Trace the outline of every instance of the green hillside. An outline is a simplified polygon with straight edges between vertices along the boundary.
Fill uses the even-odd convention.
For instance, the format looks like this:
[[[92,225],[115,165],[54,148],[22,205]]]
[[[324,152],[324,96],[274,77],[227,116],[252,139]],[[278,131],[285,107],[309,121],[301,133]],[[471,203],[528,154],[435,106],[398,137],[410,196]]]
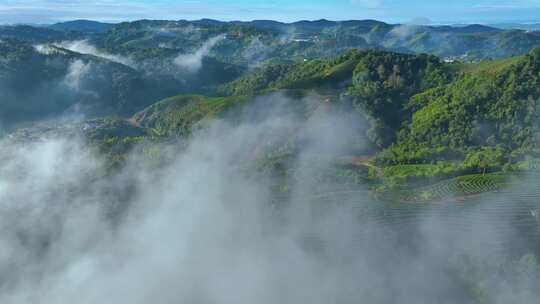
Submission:
[[[89,23],[68,23],[66,29],[3,27],[0,36],[0,118],[4,127],[69,113],[83,112],[90,118],[113,117],[130,120],[131,125],[144,130],[144,134],[126,137],[163,138],[188,136],[214,117],[238,119],[239,110],[264,96],[280,93],[293,107],[300,106],[299,117],[305,118],[320,110],[326,112],[357,113],[361,125],[366,119],[370,127],[359,132],[358,137],[370,141],[362,155],[343,156],[370,160],[347,164],[355,169],[371,170],[370,177],[374,182],[400,187],[407,184],[422,185],[461,175],[516,170],[526,159],[539,157],[538,148],[539,50],[531,48],[540,42],[538,33],[513,30],[502,30],[483,26],[439,27],[392,25],[374,21],[334,22],[323,20],[290,24],[275,22],[164,21],[142,20],[112,25]],[[92,51],[87,54],[62,48],[57,42],[67,35],[83,38]],[[184,55],[198,68],[191,74],[175,64],[176,57]],[[318,99],[318,104],[306,105],[301,102],[307,97]],[[18,39],[5,38],[18,31],[27,31]],[[119,56],[131,62],[130,66],[115,61]],[[114,135],[103,141],[113,141],[123,137]],[[215,38],[211,47],[206,43]],[[295,31],[285,35],[293,26]]]
[[[101,115],[127,115],[141,109],[155,101],[181,91],[180,83],[169,77],[150,77],[130,67],[99,57],[77,53],[51,45],[36,46],[13,39],[0,40],[0,118],[4,126],[51,117],[78,109],[92,116]]]
[[[424,55],[411,55],[372,50],[366,51],[350,50],[334,58],[314,60],[287,64],[269,64],[235,81],[221,87],[220,92],[227,94],[249,94],[271,90],[295,89],[300,90],[314,90],[323,95],[341,95],[341,101],[362,112],[370,115],[373,121],[373,127],[369,134],[375,142],[382,147],[390,145],[393,141],[403,121],[407,120],[411,113],[407,106],[410,97],[425,90],[450,82],[457,74],[456,69],[444,64],[437,57]]]
[[[102,23],[85,20],[75,20],[44,27],[20,26],[0,26],[0,38],[15,38],[34,43],[54,42],[86,39],[99,48],[107,51],[137,58],[142,61],[155,58],[152,54],[162,53],[187,53],[195,51],[211,38],[222,35],[226,38],[210,52],[211,56],[223,62],[246,66],[258,66],[272,60],[292,60],[315,59],[335,56],[350,48],[365,49],[383,49],[394,51],[412,53],[426,53],[450,59],[457,59],[469,61],[490,58],[503,58],[525,54],[540,43],[540,32],[512,29],[506,30],[478,25],[472,25],[463,27],[441,26],[423,26],[386,23],[372,20],[331,21],[323,20],[286,23],[267,21],[239,22],[224,22],[212,20],[187,21],[143,20],[113,24]]]
[[[426,148],[430,150],[447,149],[466,156],[468,151],[479,149],[489,154],[503,154],[508,158],[519,158],[531,153],[536,155],[538,146],[537,140],[538,128],[538,101],[540,97],[539,84],[540,69],[539,50],[536,49],[526,56],[501,62],[473,73],[464,75],[452,83],[415,96],[410,100],[415,109],[410,121],[404,124],[396,145],[389,150],[396,153],[395,157],[405,156],[401,161],[429,161],[433,158],[427,155],[416,158],[414,151]]]
[[[233,106],[246,102],[247,97],[232,97],[212,98],[196,95],[181,95],[179,96],[171,97],[158,102],[144,110],[134,115],[130,120],[136,125],[144,128],[151,129],[154,134],[158,136],[184,136],[189,135],[196,126],[206,119],[217,118],[221,114]]]
[[[533,25],[493,27],[479,24],[434,26],[422,18],[401,25],[372,20],[304,21],[135,20],[139,17],[206,14],[231,18],[260,15],[290,18],[301,10],[304,15],[345,13],[348,7],[366,10],[362,14],[397,13],[396,8],[409,4],[401,13],[440,10],[430,17],[437,23],[445,13],[455,20],[502,18],[505,9],[516,15],[540,11],[539,0],[527,0],[527,5],[488,5],[498,1],[481,0],[463,16],[450,16],[457,4],[413,1],[351,0],[305,3],[290,1],[125,1],[5,0],[0,5],[0,23],[41,18],[53,25],[0,25],[0,304],[55,303],[222,303],[513,304],[540,303],[540,32]],[[65,19],[78,14],[81,19],[99,14],[99,20],[134,20],[118,23]]]

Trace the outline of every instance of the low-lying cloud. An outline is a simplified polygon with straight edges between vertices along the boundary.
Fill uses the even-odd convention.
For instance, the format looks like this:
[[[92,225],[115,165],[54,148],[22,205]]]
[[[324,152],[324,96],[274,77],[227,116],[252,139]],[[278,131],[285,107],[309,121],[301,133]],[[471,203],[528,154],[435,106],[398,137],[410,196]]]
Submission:
[[[421,31],[425,30],[424,26],[428,25],[432,22],[429,18],[421,17],[417,17],[408,22],[404,24],[399,25],[393,28],[389,33],[391,35],[398,38],[402,39],[406,39],[412,36]]]
[[[71,89],[75,91],[80,91],[82,87],[82,84],[85,79],[91,72],[91,63],[86,63],[79,59],[77,59],[70,63],[67,74],[65,78],[65,82],[67,86]]]
[[[258,67],[265,59],[269,58],[270,53],[275,50],[276,47],[272,45],[267,45],[262,41],[261,41],[260,37],[254,37],[250,42],[245,48],[242,53],[243,56],[247,62],[249,67]]]
[[[303,120],[289,105],[299,103],[273,94],[242,112],[241,124],[218,120],[194,134],[187,144],[166,148],[161,164],[134,152],[124,166],[111,172],[105,158],[97,154],[82,141],[57,139],[23,145],[0,143],[0,259],[0,302],[8,304],[127,303],[291,303],[474,303],[474,299],[491,303],[537,303],[537,262],[529,255],[519,260],[531,273],[498,272],[497,268],[485,266],[494,249],[483,242],[507,239],[497,229],[507,224],[504,217],[491,221],[479,220],[471,227],[451,223],[450,218],[463,219],[465,215],[491,215],[488,201],[462,209],[445,209],[435,205],[416,210],[412,205],[398,213],[400,205],[388,205],[371,199],[366,185],[360,185],[353,191],[326,193],[335,199],[326,200],[319,192],[332,182],[319,177],[321,168],[332,166],[324,159],[351,153],[346,145],[358,135],[356,120],[341,112],[324,111],[324,105],[311,119]],[[286,176],[260,176],[250,171],[249,166],[265,150],[277,154],[293,139],[299,140],[298,153],[287,164],[290,173]],[[285,197],[277,199],[274,191],[284,180],[291,187]],[[472,254],[471,258],[455,264],[462,254]],[[318,102],[314,98],[303,102],[310,104]],[[474,257],[486,258],[477,264]]]
[[[58,53],[58,49],[54,48],[49,45],[41,44],[37,44],[39,45],[34,45],[34,48],[37,53],[44,55],[52,55]]]
[[[211,50],[221,41],[225,39],[225,35],[219,35],[208,40],[197,50],[193,53],[185,54],[180,54],[174,59],[174,63],[181,69],[190,73],[197,73],[202,67],[204,57],[208,56]]]
[[[401,39],[406,39],[414,35],[422,30],[420,26],[412,24],[404,24],[393,28],[388,34],[392,36]]]
[[[91,55],[109,60],[118,63],[134,68],[136,67],[135,62],[131,59],[127,57],[119,55],[111,54],[98,50],[97,48],[88,42],[88,40],[78,40],[74,41],[63,41],[54,45],[77,53]]]

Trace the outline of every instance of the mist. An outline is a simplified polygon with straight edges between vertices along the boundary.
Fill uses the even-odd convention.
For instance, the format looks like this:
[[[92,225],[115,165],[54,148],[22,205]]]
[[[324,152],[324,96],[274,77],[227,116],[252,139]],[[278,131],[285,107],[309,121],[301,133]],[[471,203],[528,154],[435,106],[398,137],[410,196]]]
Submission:
[[[53,44],[58,47],[82,54],[90,55],[102,58],[118,63],[134,68],[136,68],[135,62],[131,59],[127,57],[119,55],[114,54],[110,54],[99,50],[87,40],[78,40],[74,41],[65,41],[58,43]]]
[[[43,44],[37,44],[39,45],[34,45],[34,48],[37,53],[44,55],[52,55],[60,52],[62,51],[57,48],[54,48],[49,45]]]
[[[404,24],[396,27],[392,29],[388,34],[396,38],[402,39],[406,39],[414,35],[422,30],[421,26],[414,24]]]
[[[88,76],[91,72],[91,63],[85,63],[81,60],[76,60],[71,62],[68,68],[68,71],[65,80],[66,85],[73,90],[78,91],[81,89],[84,78]]]
[[[211,38],[204,42],[202,46],[193,53],[183,54],[178,55],[174,60],[174,64],[183,70],[189,73],[196,73],[202,68],[203,62],[203,58],[209,55],[210,51],[221,41],[225,39],[225,35],[221,35]]]
[[[263,42],[260,37],[254,37],[249,43],[242,51],[242,55],[246,61],[249,68],[255,68],[259,67],[263,64],[266,59],[270,58],[271,53],[277,49],[278,45],[274,44],[270,44],[268,45]]]
[[[537,303],[538,264],[527,249],[517,256],[519,263],[529,266],[527,272],[500,271],[494,266],[505,253],[498,247],[512,240],[512,228],[505,235],[497,232],[511,223],[504,213],[493,212],[491,196],[481,197],[466,209],[467,214],[478,215],[471,228],[448,219],[463,216],[464,209],[434,205],[405,213],[411,217],[396,221],[396,208],[371,198],[367,185],[358,184],[353,191],[323,192],[325,187],[332,188],[331,182],[319,177],[334,164],[326,160],[351,153],[349,142],[358,142],[358,130],[367,127],[349,114],[319,106],[307,121],[291,107],[294,102],[281,95],[269,95],[241,111],[240,119],[216,119],[182,143],[163,146],[161,161],[156,164],[137,148],[121,168],[110,171],[105,157],[89,146],[84,139],[51,138],[45,141],[21,144],[0,141],[0,249],[0,302],[9,304],[40,303],[257,303],[475,303],[472,298],[491,303]],[[249,164],[263,155],[280,153],[291,138],[296,138],[295,155],[287,162],[291,173],[284,178],[257,174]],[[276,197],[274,188],[285,180],[291,187],[285,196]],[[321,104],[316,95],[302,100],[309,106]],[[517,199],[511,192],[504,199]],[[487,213],[490,221],[482,220]]]

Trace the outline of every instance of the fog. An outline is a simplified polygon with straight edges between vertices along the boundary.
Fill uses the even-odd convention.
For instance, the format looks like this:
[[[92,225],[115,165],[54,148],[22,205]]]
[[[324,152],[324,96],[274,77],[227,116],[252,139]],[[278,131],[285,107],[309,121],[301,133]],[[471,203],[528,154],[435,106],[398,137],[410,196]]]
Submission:
[[[438,212],[440,205],[425,206],[426,216],[406,220],[398,225],[389,220],[395,210],[388,205],[382,216],[375,216],[381,203],[371,198],[366,185],[360,185],[337,201],[322,201],[314,197],[332,184],[315,176],[331,164],[324,159],[350,154],[350,142],[357,142],[358,129],[366,127],[350,114],[328,111],[322,105],[307,121],[288,106],[294,102],[280,95],[272,95],[256,102],[233,121],[218,119],[197,132],[184,144],[162,146],[162,159],[157,163],[136,149],[121,168],[110,170],[106,159],[86,144],[84,140],[53,138],[39,142],[20,144],[0,141],[0,302],[8,304],[39,303],[327,303],[473,303],[472,298],[491,303],[537,303],[538,263],[526,250],[517,260],[529,269],[524,272],[499,272],[490,259],[499,257],[489,243],[506,243],[508,235],[498,233],[498,228],[510,224],[507,220],[474,222],[471,229],[458,229],[448,219],[450,215],[464,215],[452,209],[454,213]],[[277,153],[292,138],[297,139],[296,154],[288,163],[288,194],[276,200],[275,187],[284,178],[257,174],[249,166],[264,152]],[[467,214],[482,214],[491,201],[482,198],[467,208]],[[316,95],[303,101],[309,105],[318,103]],[[478,266],[464,267],[478,259]]]
[[[76,91],[79,91],[86,76],[90,74],[91,70],[91,63],[85,63],[81,60],[74,60],[69,65],[67,74],[65,78],[65,82],[68,87]]]
[[[150,30],[162,36],[174,37],[178,35],[178,34],[187,35],[197,33],[201,31],[200,28],[194,26],[194,25],[190,24],[186,26],[170,26],[153,28]]]
[[[54,44],[55,46],[69,50],[77,53],[91,55],[109,60],[118,63],[134,68],[136,68],[135,62],[131,59],[127,57],[115,54],[112,54],[99,50],[87,40],[77,40],[75,41],[65,41],[58,43]]]
[[[388,34],[396,38],[402,39],[406,39],[412,36],[421,31],[422,31],[422,27],[418,25],[414,24],[405,24],[394,27]]]
[[[202,67],[202,62],[204,57],[208,56],[213,47],[217,45],[221,41],[226,38],[223,34],[209,39],[203,43],[203,45],[193,53],[183,54],[178,55],[174,60],[174,63],[181,69],[190,73],[197,73]]]
[[[14,79],[0,80],[0,125],[7,129],[13,129],[16,125],[42,119],[47,119],[57,114],[58,109],[64,110],[68,109],[73,102],[79,85],[84,77],[75,77],[76,73],[72,73],[70,78],[68,73],[60,76],[33,82],[30,79],[25,88],[21,88],[24,84],[18,80],[19,74]]]

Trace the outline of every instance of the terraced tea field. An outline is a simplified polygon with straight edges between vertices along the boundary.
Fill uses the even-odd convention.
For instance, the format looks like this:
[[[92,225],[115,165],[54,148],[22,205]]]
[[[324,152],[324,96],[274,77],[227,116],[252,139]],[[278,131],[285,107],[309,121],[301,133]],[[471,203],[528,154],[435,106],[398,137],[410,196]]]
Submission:
[[[440,247],[470,253],[501,255],[534,251],[540,253],[540,173],[517,176],[506,176],[498,174],[486,175],[474,175],[457,178],[419,189],[404,191],[387,197],[383,200],[373,199],[367,189],[330,192],[305,198],[306,205],[316,222],[324,222],[328,214],[339,212],[358,219],[357,227],[349,228],[347,233],[352,251],[365,249],[366,244],[405,243],[405,246],[421,245],[426,242],[433,243]],[[327,248],[324,237],[317,234],[309,233],[304,237],[308,243],[319,248]]]
[[[384,200],[389,200],[405,202],[424,202],[437,201],[449,199],[461,198],[477,194],[502,190],[509,186],[512,182],[513,176],[496,173],[494,174],[482,174],[461,176],[456,178],[447,180],[428,186],[413,189],[383,193],[380,198]]]

